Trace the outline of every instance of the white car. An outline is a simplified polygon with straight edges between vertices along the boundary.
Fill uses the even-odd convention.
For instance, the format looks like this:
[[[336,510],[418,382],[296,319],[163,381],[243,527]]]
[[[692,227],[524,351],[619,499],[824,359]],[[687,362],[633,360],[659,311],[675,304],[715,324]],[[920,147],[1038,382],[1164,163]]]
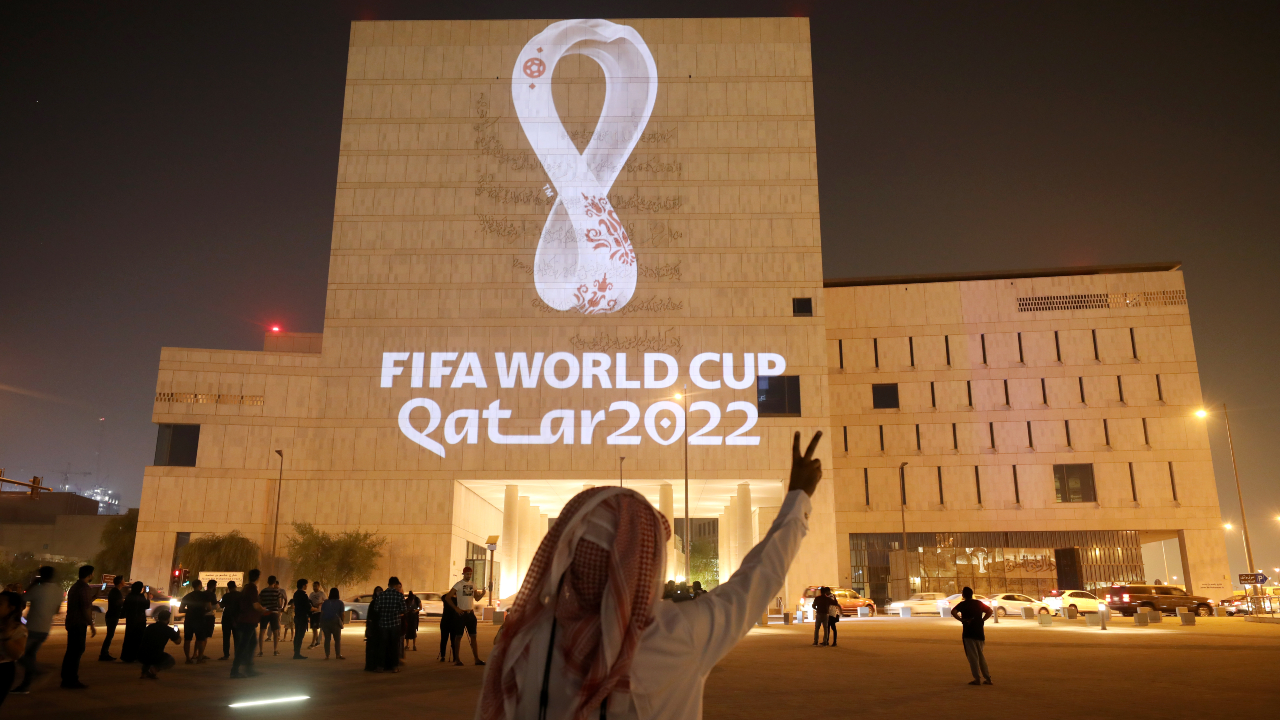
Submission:
[[[890,603],[886,610],[887,614],[900,616],[904,607],[909,608],[912,616],[920,614],[940,614],[939,607],[939,602],[945,602],[946,595],[939,592],[925,592],[913,594],[909,599]]]
[[[939,615],[943,617],[949,616],[952,610],[964,599],[962,594],[953,594],[937,602],[937,607]],[[975,593],[972,598],[977,600],[991,608],[991,604],[987,596]]]
[[[443,612],[443,603],[442,596],[438,593],[416,592],[417,597],[421,600],[422,606],[419,615],[423,617],[440,617]],[[358,596],[344,602],[344,610],[352,612],[352,620],[360,620],[367,619],[370,603],[374,597],[370,594]]]
[[[1098,612],[1101,601],[1091,593],[1081,590],[1056,590],[1042,600],[1048,606],[1054,615],[1065,615],[1064,608],[1073,607],[1079,612]]]
[[[1039,614],[1048,614],[1053,612],[1047,604],[1025,595],[1014,593],[1002,593],[990,598],[987,604],[994,607],[995,614],[1002,617],[1008,614],[1020,615],[1023,607],[1029,607]]]

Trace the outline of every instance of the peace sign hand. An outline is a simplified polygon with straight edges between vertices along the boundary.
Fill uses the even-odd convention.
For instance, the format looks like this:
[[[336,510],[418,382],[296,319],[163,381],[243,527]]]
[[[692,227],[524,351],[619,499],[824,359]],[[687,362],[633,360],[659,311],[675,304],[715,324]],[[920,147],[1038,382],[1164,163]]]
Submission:
[[[803,456],[800,452],[800,431],[794,433],[793,444],[793,455],[789,491],[798,490],[803,490],[811,497],[822,477],[821,460],[812,458],[823,432],[818,431],[811,440]]]

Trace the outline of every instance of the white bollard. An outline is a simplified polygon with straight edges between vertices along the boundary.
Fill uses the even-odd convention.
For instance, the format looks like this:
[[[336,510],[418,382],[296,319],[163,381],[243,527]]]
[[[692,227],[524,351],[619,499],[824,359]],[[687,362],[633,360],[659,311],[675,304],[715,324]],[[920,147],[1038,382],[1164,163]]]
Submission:
[[[1036,609],[1032,607],[1023,607],[1021,610],[1022,619],[1027,620],[1031,620],[1035,619]]]
[[[857,615],[860,618],[870,617],[870,608],[866,606],[858,607],[858,611]]]
[[[904,618],[908,618],[912,617],[912,610],[909,606],[905,606],[900,609],[900,617]]]
[[[1196,623],[1196,615],[1189,612],[1179,613],[1179,617],[1183,626],[1194,626]]]
[[[1134,616],[1135,626],[1148,626],[1150,621],[1150,614],[1146,612],[1137,612]]]

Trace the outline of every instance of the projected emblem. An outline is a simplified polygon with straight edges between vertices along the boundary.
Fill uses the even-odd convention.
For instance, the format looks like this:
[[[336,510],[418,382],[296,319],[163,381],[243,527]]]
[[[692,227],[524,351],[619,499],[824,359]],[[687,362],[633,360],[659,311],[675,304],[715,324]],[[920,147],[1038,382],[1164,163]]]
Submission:
[[[558,310],[576,309],[585,314],[609,313],[622,309],[633,296],[637,275],[635,254],[628,236],[607,195],[648,122],[656,96],[658,70],[641,36],[633,28],[601,20],[571,20],[554,23],[529,41],[518,56],[512,74],[512,99],[524,132],[554,186],[556,198],[543,229],[535,257],[534,282],[542,301]],[[607,86],[601,116],[585,150],[580,154],[560,120],[551,92],[553,70],[562,56],[583,54],[601,65]]]

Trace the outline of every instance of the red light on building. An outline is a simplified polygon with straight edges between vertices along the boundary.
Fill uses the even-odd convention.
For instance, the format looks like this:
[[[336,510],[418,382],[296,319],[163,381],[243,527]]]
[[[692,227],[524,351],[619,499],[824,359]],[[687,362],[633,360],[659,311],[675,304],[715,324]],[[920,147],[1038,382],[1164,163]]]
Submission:
[[[274,332],[280,332],[280,327],[278,326],[272,326],[271,331]]]

